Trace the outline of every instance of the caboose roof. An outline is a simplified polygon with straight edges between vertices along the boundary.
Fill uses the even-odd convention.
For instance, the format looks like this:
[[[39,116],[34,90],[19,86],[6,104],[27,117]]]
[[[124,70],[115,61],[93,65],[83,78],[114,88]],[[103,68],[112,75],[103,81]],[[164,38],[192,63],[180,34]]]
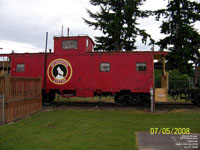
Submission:
[[[94,45],[94,41],[91,39],[93,38],[91,38],[87,35],[80,35],[78,36],[54,36],[54,39],[61,39],[59,38],[70,39],[81,38],[85,38],[83,37],[90,39]]]
[[[113,51],[111,52],[89,52],[87,53],[100,54],[146,54],[153,55],[154,57],[154,59],[158,60],[162,58],[163,57],[167,56],[168,54],[168,52],[164,51],[163,52],[155,51],[139,51],[123,52],[118,52]],[[45,52],[42,52],[38,53],[14,53],[4,54],[0,54],[0,57],[3,57],[15,55],[36,55],[40,54],[43,55],[44,53]],[[47,53],[50,54],[54,54],[52,53]]]
[[[168,52],[163,52],[165,51],[161,52],[154,52],[154,59],[157,60],[162,59],[160,58],[164,57],[168,55]]]
[[[105,52],[91,52],[89,53],[104,54],[143,54],[154,55],[154,59],[159,59],[168,55],[168,52],[166,51],[161,51],[163,52],[159,51],[125,51],[123,52],[119,51],[115,51],[107,52],[109,51]]]

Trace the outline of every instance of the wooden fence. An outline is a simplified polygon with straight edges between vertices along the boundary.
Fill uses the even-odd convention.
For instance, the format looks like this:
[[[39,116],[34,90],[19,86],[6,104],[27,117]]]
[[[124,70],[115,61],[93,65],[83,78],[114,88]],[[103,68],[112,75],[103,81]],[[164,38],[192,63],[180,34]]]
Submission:
[[[0,95],[4,95],[4,102],[5,100],[4,108],[4,112],[5,116],[4,117],[5,122],[9,122],[15,120],[19,118],[22,118],[28,115],[41,110],[42,108],[41,88],[41,78],[35,78],[19,77],[15,77],[7,75],[8,76],[0,76]],[[2,108],[0,108],[0,119],[1,121],[2,112]]]

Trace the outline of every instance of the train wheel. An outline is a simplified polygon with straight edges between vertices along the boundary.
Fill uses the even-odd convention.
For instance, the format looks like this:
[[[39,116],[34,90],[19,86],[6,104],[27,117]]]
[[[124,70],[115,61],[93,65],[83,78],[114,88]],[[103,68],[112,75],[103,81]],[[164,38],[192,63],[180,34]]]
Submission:
[[[130,98],[129,102],[133,105],[136,105],[140,103],[141,101],[140,96],[138,95],[132,95]]]
[[[180,95],[178,91],[174,90],[169,90],[169,95],[174,99],[172,100],[176,101]]]
[[[48,102],[48,96],[44,94],[43,96],[42,94],[42,103],[43,105]]]
[[[140,102],[139,103],[143,105],[147,105],[147,106],[151,103],[150,96],[148,95],[140,95]]]
[[[177,101],[176,100],[178,99],[179,95],[177,94],[173,94],[172,96],[173,100]]]
[[[47,95],[48,102],[52,105],[55,98],[55,93],[51,93],[51,92],[48,94]]]
[[[125,106],[127,104],[128,100],[129,96],[128,98],[126,95],[117,95],[116,97],[115,95],[114,101],[115,99],[115,104],[118,106]]]
[[[195,100],[195,105],[196,103],[199,107],[200,105],[200,94]]]

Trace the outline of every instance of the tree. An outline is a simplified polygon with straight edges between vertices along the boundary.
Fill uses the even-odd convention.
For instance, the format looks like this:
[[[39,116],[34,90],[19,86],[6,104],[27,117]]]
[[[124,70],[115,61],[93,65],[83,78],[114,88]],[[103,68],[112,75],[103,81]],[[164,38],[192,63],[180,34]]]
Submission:
[[[191,45],[191,52],[192,50],[191,55],[191,59],[194,63],[196,68],[198,65],[200,68],[200,37],[198,32],[193,32],[194,35],[192,37],[194,38],[191,39],[191,43],[192,47]],[[193,54],[195,55],[192,55]]]
[[[137,27],[138,23],[137,22],[138,18],[141,18],[148,17],[148,12],[139,10],[139,6],[146,0],[90,0],[90,4],[101,7],[100,8],[99,12],[94,13],[87,9],[87,11],[89,15],[89,17],[93,18],[93,22],[86,19],[83,20],[90,26],[93,26],[95,30],[98,29],[102,31],[103,32],[103,36],[95,37],[96,45],[96,50],[102,50],[113,51],[111,50],[119,51],[123,49],[124,50],[129,51],[133,50],[137,48],[135,45],[137,35],[141,35],[142,37],[142,42],[146,44],[148,37],[153,43],[153,39],[144,31],[146,30],[142,30]]]
[[[192,2],[188,0],[169,0],[168,4],[166,9],[163,9],[155,11],[156,19],[160,20],[161,16],[164,16],[164,20],[160,28],[161,28],[161,33],[165,34],[166,36],[165,38],[156,43],[162,48],[160,49],[169,49],[170,52],[168,58],[168,65],[173,69],[174,69],[178,68],[179,72],[184,73],[190,73],[192,68],[192,64],[189,62],[196,62],[198,58],[196,56],[200,57],[199,56],[199,51],[198,53],[200,38],[200,36],[196,29],[195,30],[193,26],[195,22],[200,20],[200,4],[196,2]]]

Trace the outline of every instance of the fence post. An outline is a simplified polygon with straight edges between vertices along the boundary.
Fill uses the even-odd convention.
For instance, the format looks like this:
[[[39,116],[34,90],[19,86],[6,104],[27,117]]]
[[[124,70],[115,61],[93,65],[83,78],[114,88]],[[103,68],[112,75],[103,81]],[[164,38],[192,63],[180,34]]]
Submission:
[[[5,118],[3,117],[5,117],[4,113],[5,111],[4,110],[5,106],[4,95],[2,95],[2,124],[4,125]]]
[[[7,75],[5,77],[5,91],[4,102],[8,102],[11,94],[10,95],[11,92],[10,85],[11,87],[10,82],[10,77],[11,76]]]
[[[39,83],[39,92],[41,98],[42,96],[42,89],[41,91],[42,87],[42,77],[40,75],[39,80],[40,80]]]
[[[3,126],[5,121],[5,117],[4,113],[5,115],[4,111],[5,113],[4,109],[5,111],[4,106],[5,108],[4,99],[4,95],[0,95],[0,97],[1,103],[0,101],[1,105],[0,104],[1,110],[0,108],[1,112],[1,116],[0,119],[1,117],[0,124],[1,122]]]
[[[155,88],[150,87],[152,88],[150,88],[150,92],[151,106],[151,112],[155,112]]]

